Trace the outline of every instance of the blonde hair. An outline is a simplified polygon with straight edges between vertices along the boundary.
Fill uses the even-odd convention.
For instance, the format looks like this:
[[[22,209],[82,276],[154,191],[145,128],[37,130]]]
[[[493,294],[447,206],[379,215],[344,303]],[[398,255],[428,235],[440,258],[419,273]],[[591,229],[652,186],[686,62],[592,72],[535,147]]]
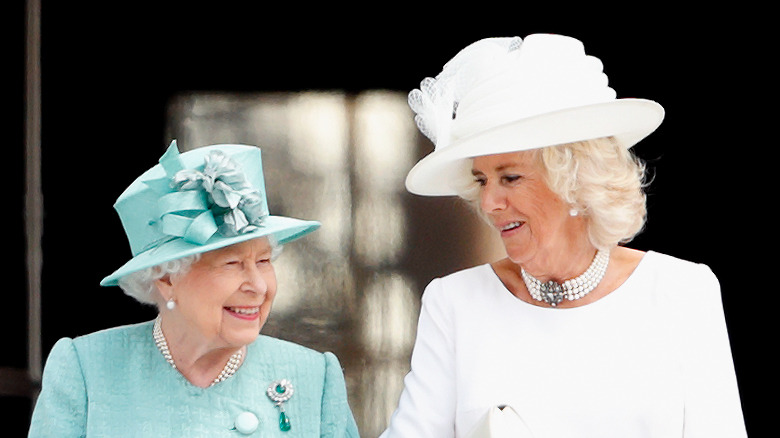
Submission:
[[[537,161],[544,171],[546,184],[552,191],[587,219],[589,239],[596,248],[608,249],[631,240],[643,230],[646,221],[645,166],[633,153],[612,138],[608,137],[543,148],[534,150]],[[461,182],[459,196],[465,200],[484,217],[479,206],[480,187],[469,174],[469,183]]]

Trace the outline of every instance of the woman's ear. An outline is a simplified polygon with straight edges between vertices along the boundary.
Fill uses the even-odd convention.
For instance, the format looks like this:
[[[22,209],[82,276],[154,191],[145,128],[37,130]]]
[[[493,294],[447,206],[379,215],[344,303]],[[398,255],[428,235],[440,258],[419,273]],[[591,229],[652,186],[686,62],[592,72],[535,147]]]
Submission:
[[[164,301],[167,301],[173,298],[173,286],[170,274],[167,274],[161,278],[154,281],[154,283]]]

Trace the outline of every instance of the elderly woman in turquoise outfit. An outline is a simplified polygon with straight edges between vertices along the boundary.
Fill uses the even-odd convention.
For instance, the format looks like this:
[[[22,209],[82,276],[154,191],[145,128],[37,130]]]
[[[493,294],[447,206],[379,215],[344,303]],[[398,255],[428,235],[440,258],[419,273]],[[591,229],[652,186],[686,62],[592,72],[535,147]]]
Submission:
[[[213,145],[180,154],[174,141],[157,165],[145,172],[124,191],[115,204],[132,249],[133,258],[100,283],[105,286],[118,285],[129,295],[160,310],[154,321],[108,329],[72,339],[63,337],[52,348],[44,370],[41,392],[32,415],[29,437],[157,436],[216,437],[272,436],[291,437],[358,437],[357,427],[348,404],[344,378],[338,359],[330,352],[320,353],[296,344],[258,334],[269,315],[277,289],[273,261],[280,247],[320,227],[317,222],[270,215],[267,209],[260,148],[242,145]]]

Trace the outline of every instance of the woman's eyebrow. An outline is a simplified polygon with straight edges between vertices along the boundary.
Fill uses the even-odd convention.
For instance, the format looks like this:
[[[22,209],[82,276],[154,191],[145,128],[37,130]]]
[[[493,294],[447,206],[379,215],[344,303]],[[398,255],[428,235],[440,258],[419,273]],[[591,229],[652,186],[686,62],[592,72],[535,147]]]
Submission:
[[[509,163],[507,164],[502,164],[498,166],[494,169],[496,173],[497,172],[501,172],[509,168],[512,168],[517,167],[517,163]],[[481,175],[484,173],[483,172],[477,169],[472,168],[471,173],[475,176]]]

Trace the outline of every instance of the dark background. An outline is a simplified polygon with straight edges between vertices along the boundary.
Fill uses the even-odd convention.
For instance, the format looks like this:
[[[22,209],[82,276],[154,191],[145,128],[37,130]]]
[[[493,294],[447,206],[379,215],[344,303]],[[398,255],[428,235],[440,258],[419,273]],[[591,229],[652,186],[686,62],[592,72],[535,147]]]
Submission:
[[[771,90],[769,60],[776,56],[760,22],[763,11],[681,10],[677,7],[648,10],[637,7],[575,10],[561,4],[547,11],[474,2],[462,5],[430,6],[391,4],[359,4],[345,9],[297,4],[245,7],[233,2],[218,2],[219,6],[171,2],[44,2],[42,12],[42,130],[44,207],[43,338],[44,358],[56,339],[148,318],[153,314],[116,290],[98,287],[99,280],[129,259],[129,250],[111,205],[127,184],[153,164],[170,140],[164,134],[167,102],[178,93],[197,90],[234,91],[364,90],[371,89],[411,90],[426,76],[433,76],[461,48],[484,36],[523,36],[538,32],[562,33],[582,39],[588,53],[601,58],[618,97],[641,97],[656,100],[666,107],[667,117],[660,129],[635,149],[648,162],[655,178],[650,190],[648,229],[631,245],[709,264],[720,280],[749,434],[756,436],[762,426],[761,393],[771,382],[761,365],[775,348],[764,326],[777,289],[771,282],[774,263],[774,140],[769,129]],[[5,77],[2,83],[3,127],[12,195],[4,214],[11,255],[3,263],[11,283],[3,295],[2,331],[8,342],[0,366],[26,368],[23,184],[24,172],[24,3],[10,2],[3,7]],[[4,422],[13,430],[26,430],[30,407],[23,398],[2,401]]]

